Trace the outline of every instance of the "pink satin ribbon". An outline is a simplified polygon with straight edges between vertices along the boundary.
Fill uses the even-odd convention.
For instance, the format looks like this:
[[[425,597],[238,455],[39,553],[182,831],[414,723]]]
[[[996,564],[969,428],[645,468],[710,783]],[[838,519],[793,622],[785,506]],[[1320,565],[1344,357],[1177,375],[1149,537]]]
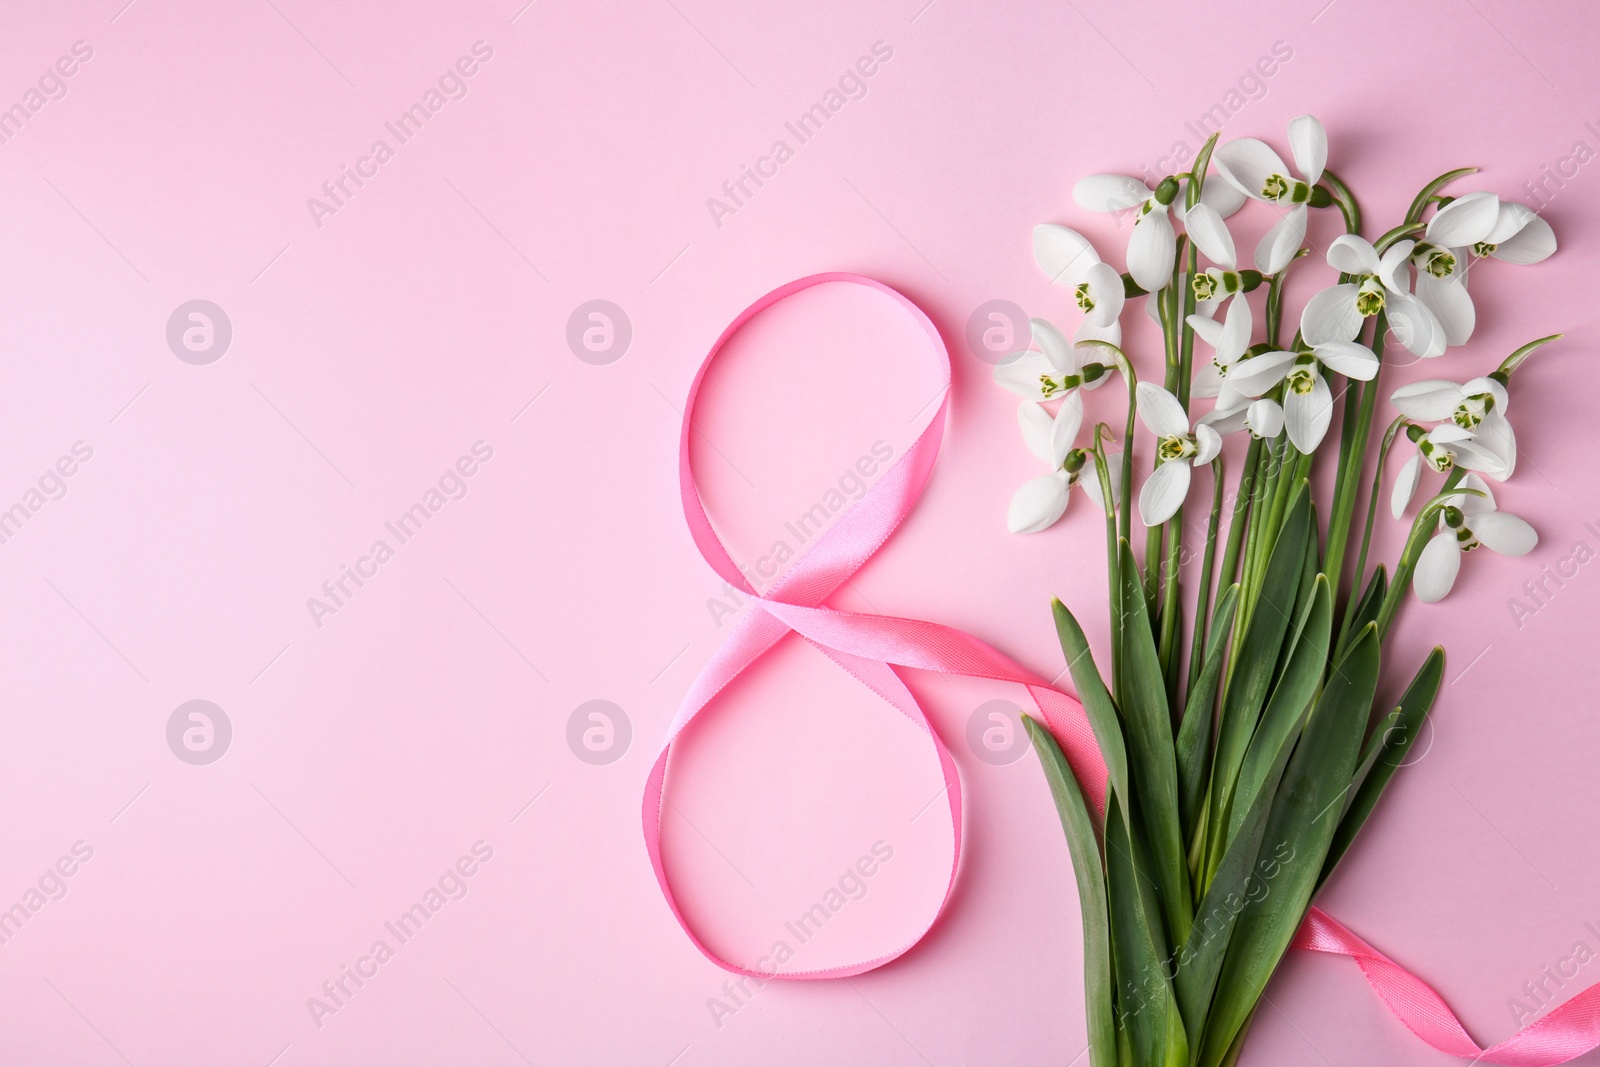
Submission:
[[[672,722],[647,780],[643,806],[644,836],[652,867],[669,908],[693,944],[710,960],[730,972],[765,979],[814,979],[847,977],[880,967],[906,953],[932,928],[950,898],[959,866],[962,838],[961,784],[951,753],[895,669],[903,667],[1021,684],[1060,745],[1093,810],[1103,811],[1108,775],[1082,705],[985,643],[954,628],[916,620],[840,611],[823,604],[893,533],[920,495],[940,446],[948,404],[950,358],[936,327],[915,303],[884,283],[852,273],[826,273],[799,279],[773,290],[748,307],[724,330],[697,371],[685,404],[679,451],[680,488],[687,524],[699,551],[721,578],[750,597],[755,608],[741,617],[694,682]],[[797,634],[918,726],[928,738],[943,777],[953,837],[951,864],[940,905],[908,942],[872,959],[816,970],[777,973],[747,969],[718,956],[693,929],[676,900],[662,859],[661,832],[663,793],[672,742],[723,688],[789,633]],[[900,458],[763,593],[758,593],[733,561],[710,523],[689,460],[696,399],[709,366],[731,337],[753,316],[790,295],[826,282],[861,285],[887,296],[923,329],[936,360],[941,402],[930,421]],[[1431,988],[1313,906],[1293,945],[1301,949],[1354,957],[1377,994],[1414,1033],[1443,1052],[1516,1067],[1552,1067],[1600,1045],[1600,986],[1593,987],[1504,1043],[1486,1051],[1475,1044],[1450,1010]]]

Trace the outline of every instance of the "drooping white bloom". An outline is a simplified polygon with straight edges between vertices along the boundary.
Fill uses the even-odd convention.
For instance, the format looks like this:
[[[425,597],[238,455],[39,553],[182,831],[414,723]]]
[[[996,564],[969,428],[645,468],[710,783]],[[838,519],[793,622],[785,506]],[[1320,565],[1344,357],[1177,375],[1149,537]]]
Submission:
[[[1492,257],[1515,263],[1535,263],[1556,251],[1556,239],[1548,223],[1524,204],[1501,200],[1491,192],[1475,192],[1454,199],[1434,215],[1411,255],[1417,270],[1415,295],[1441,322],[1449,346],[1465,344],[1475,328],[1475,308],[1467,289],[1469,256]]]
[[[994,380],[1003,387],[1025,399],[1038,402],[1057,399],[1080,387],[1095,389],[1110,377],[1103,373],[1092,381],[1085,381],[1084,366],[1096,362],[1091,349],[1068,343],[1058,329],[1046,320],[1036,318],[1030,320],[1032,339],[1037,348],[1010,355],[994,368]],[[1085,330],[1080,329],[1079,341],[1086,340]]]
[[[1117,212],[1133,210],[1137,212],[1127,252],[1128,272],[1140,287],[1151,293],[1158,291],[1169,282],[1176,255],[1176,233],[1169,215],[1169,207],[1176,195],[1176,181],[1163,182],[1163,190],[1152,190],[1139,179],[1124,175],[1098,174],[1082,178],[1074,187],[1074,198],[1081,207],[1094,212]]]
[[[1071,228],[1054,224],[1038,224],[1033,230],[1033,249],[1036,262],[1054,282],[1072,288],[1077,306],[1085,312],[1084,326],[1096,330],[1103,330],[1115,325],[1126,301],[1122,277],[1113,267],[1103,262],[1088,240]]]
[[[1136,391],[1138,416],[1145,426],[1157,438],[1156,450],[1158,465],[1141,489],[1139,505],[1142,520],[1146,526],[1154,526],[1166,521],[1181,507],[1189,489],[1193,464],[1209,464],[1221,450],[1221,436],[1209,425],[1200,422],[1192,428],[1187,414],[1173,393],[1148,382],[1140,382]]]
[[[1200,420],[1223,436],[1247,430],[1255,437],[1265,439],[1274,439],[1282,432],[1285,422],[1284,410],[1278,402],[1270,398],[1255,398],[1241,397],[1236,405],[1226,407],[1220,404]]]
[[[1287,266],[1304,241],[1312,189],[1321,178],[1326,164],[1328,147],[1325,129],[1313,116],[1305,115],[1292,120],[1288,129],[1290,146],[1300,177],[1295,177],[1272,148],[1258,139],[1243,138],[1220,145],[1213,156],[1224,178],[1250,198],[1278,205],[1289,205],[1289,210],[1264,236],[1254,253],[1257,269],[1271,275]]]
[[[1285,385],[1283,403],[1285,422],[1290,440],[1300,452],[1310,454],[1321,443],[1330,425],[1334,398],[1323,373],[1324,368],[1363,381],[1372,379],[1378,371],[1380,361],[1369,349],[1352,341],[1328,341],[1302,352],[1270,351],[1235,364],[1227,374],[1226,389],[1230,394],[1259,398],[1282,381]],[[1228,407],[1236,403],[1227,399]]]
[[[1498,510],[1487,484],[1475,475],[1467,475],[1460,484],[1462,488],[1475,489],[1485,495],[1454,494],[1448,499],[1440,513],[1438,531],[1429,541],[1419,556],[1414,574],[1414,589],[1420,601],[1430,603],[1438,601],[1450,592],[1460,568],[1462,555],[1483,545],[1504,556],[1524,556],[1538,544],[1538,535],[1525,520]]]
[[[1051,466],[1051,472],[1024,483],[1013,496],[1008,509],[1007,524],[1011,533],[1033,533],[1042,531],[1060,519],[1070,502],[1070,489],[1078,484],[1097,506],[1103,507],[1103,498],[1092,458],[1072,448],[1084,418],[1081,397],[1075,390],[1065,396],[1056,414],[1052,417],[1042,405],[1024,400],[1017,411],[1024,441],[1032,452]],[[1118,452],[1106,457],[1112,476],[1114,500],[1121,457]]]
[[[1243,355],[1249,347],[1253,325],[1251,309],[1248,302],[1241,296],[1230,303],[1225,319],[1221,322],[1199,314],[1189,316],[1186,321],[1198,336],[1214,349],[1213,359],[1196,370],[1192,386],[1192,395],[1199,397],[1216,397],[1224,390],[1228,371]]]
[[[1363,319],[1386,311],[1388,325],[1402,345],[1421,358],[1442,355],[1447,344],[1444,329],[1432,311],[1409,292],[1407,263],[1415,243],[1408,240],[1395,243],[1380,257],[1371,243],[1356,235],[1346,234],[1333,241],[1327,252],[1328,265],[1352,277],[1350,282],[1337,284],[1315,294],[1304,309],[1301,326],[1303,338],[1312,345],[1333,341],[1351,341],[1359,334]]]
[[[1514,472],[1517,455],[1514,429],[1508,419],[1509,392],[1501,382],[1487,376],[1472,379],[1465,383],[1432,379],[1415,382],[1397,389],[1390,397],[1397,409],[1408,418],[1426,421],[1448,421],[1460,428],[1471,432],[1474,444],[1487,450],[1498,459],[1503,470],[1496,473],[1502,481]]]
[[[1439,473],[1445,473],[1457,466],[1501,480],[1505,478],[1504,463],[1498,454],[1476,441],[1474,433],[1451,422],[1445,422],[1426,432],[1414,425],[1408,428],[1407,435],[1416,445],[1416,451],[1401,468],[1391,494],[1391,514],[1399,519],[1414,496],[1424,465]]]

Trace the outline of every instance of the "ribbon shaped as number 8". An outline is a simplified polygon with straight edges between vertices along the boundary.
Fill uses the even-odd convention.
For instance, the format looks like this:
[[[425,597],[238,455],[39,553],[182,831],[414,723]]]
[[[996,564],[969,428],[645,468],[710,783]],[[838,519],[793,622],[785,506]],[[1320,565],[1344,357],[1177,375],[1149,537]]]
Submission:
[[[946,746],[894,668],[905,667],[1022,684],[1064,753],[1093,812],[1104,812],[1107,771],[1082,705],[978,639],[953,628],[916,620],[838,611],[822,602],[873,555],[910,511],[928,477],[940,445],[947,407],[950,372],[949,355],[935,326],[911,300],[881,282],[851,273],[826,273],[792,281],[754,302],[723,331],[697,372],[686,400],[679,450],[680,490],[690,532],[703,557],[723,579],[749,596],[757,609],[743,615],[692,685],[669,728],[667,738],[647,780],[643,808],[645,842],[658,883],[677,921],[703,955],[727,971],[764,979],[817,979],[847,977],[880,967],[906,953],[930,930],[949,899],[960,860],[962,807],[959,776]],[[730,682],[790,632],[799,635],[926,732],[944,777],[954,840],[949,877],[939,907],[910,941],[874,959],[811,971],[758,973],[716,956],[690,926],[673,896],[661,853],[661,807],[672,740]],[[734,334],[756,314],[795,293],[827,282],[866,286],[893,301],[923,329],[938,366],[941,403],[907,452],[764,593],[756,593],[712,529],[691,468],[689,443],[696,398],[709,365]],[[1298,949],[1353,958],[1383,1003],[1416,1035],[1440,1051],[1481,1062],[1527,1067],[1552,1067],[1600,1046],[1600,985],[1590,987],[1506,1041],[1487,1049],[1479,1047],[1434,989],[1314,906],[1292,943]]]
[[[646,842],[655,874],[672,912],[701,953],[728,971],[762,978],[807,979],[846,977],[879,967],[908,951],[936,922],[938,910],[909,942],[872,960],[819,970],[773,973],[749,971],[717,956],[692,929],[676,902],[663,864],[660,835],[662,795],[672,740],[733,679],[790,632],[796,633],[926,732],[943,774],[955,843],[940,912],[948,900],[959,864],[962,835],[961,787],[956,767],[941,738],[894,669],[902,666],[1023,684],[1045,723],[1061,742],[1091,804],[1101,807],[1106,773],[1082,705],[988,645],[956,629],[920,621],[838,611],[822,602],[873,555],[909,512],[929,475],[941,441],[948,402],[950,359],[936,327],[914,303],[887,285],[852,273],[827,273],[800,279],[770,292],[741,313],[718,338],[695,377],[686,400],[679,452],[680,487],[688,527],[703,557],[723,579],[753,599],[755,609],[742,616],[695,681],[676,714],[647,783],[643,815]],[[931,420],[904,453],[850,509],[839,516],[765,593],[758,594],[731,558],[711,526],[690,465],[690,434],[697,395],[709,366],[732,336],[754,315],[795,293],[826,282],[866,286],[893,301],[922,328],[937,364],[940,402]]]

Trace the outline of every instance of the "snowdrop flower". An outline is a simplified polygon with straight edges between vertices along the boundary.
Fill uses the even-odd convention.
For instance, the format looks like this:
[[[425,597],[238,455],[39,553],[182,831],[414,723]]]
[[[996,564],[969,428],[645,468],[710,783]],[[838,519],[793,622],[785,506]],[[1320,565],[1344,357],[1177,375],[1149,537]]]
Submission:
[[[1412,259],[1417,269],[1416,296],[1443,325],[1447,344],[1454,346],[1466,343],[1475,328],[1475,308],[1466,288],[1469,249],[1474,256],[1497,258],[1516,263],[1534,263],[1550,256],[1557,248],[1550,225],[1525,205],[1501,200],[1494,193],[1478,192],[1455,198],[1431,218],[1421,241],[1413,248]]]
[[[1121,275],[1111,266],[1104,263],[1088,240],[1075,230],[1055,224],[1039,224],[1033,230],[1033,248],[1036,262],[1054,282],[1071,287],[1078,307],[1086,313],[1085,327],[1099,332],[1115,325],[1125,303],[1125,290]]]
[[[1424,380],[1401,387],[1392,394],[1392,403],[1408,418],[1427,421],[1448,421],[1473,435],[1472,440],[1493,454],[1503,467],[1503,480],[1514,472],[1516,461],[1515,433],[1507,417],[1509,394],[1504,384],[1491,376],[1475,378],[1463,384],[1445,380]]]
[[[1101,363],[1084,361],[1084,349],[1075,344],[1069,344],[1056,327],[1041,318],[1030,319],[1033,341],[1039,348],[1011,355],[995,367],[994,380],[1003,387],[1027,400],[1044,401],[1059,399],[1080,387],[1095,389],[1109,378],[1106,367]]]
[[[1209,464],[1221,450],[1221,438],[1217,431],[1203,422],[1192,427],[1182,406],[1172,393],[1149,382],[1140,382],[1137,388],[1137,409],[1140,420],[1157,439],[1157,467],[1141,489],[1139,504],[1142,519],[1147,527],[1162,524],[1177,511],[1187,496],[1193,464]]]
[[[1448,421],[1426,431],[1415,423],[1406,427],[1406,435],[1418,448],[1401,470],[1391,493],[1391,514],[1399,519],[1414,496],[1424,464],[1437,473],[1445,473],[1458,466],[1470,471],[1478,471],[1500,480],[1506,477],[1504,463],[1499,455],[1476,441],[1473,432]]]
[[[1283,431],[1285,420],[1284,410],[1278,402],[1270,398],[1255,398],[1241,397],[1236,405],[1226,406],[1220,404],[1211,412],[1199,420],[1224,436],[1247,430],[1256,438],[1274,439]]]
[[[1063,515],[1070,501],[1070,489],[1078,484],[1097,506],[1103,508],[1103,498],[1092,459],[1083,450],[1072,447],[1083,419],[1081,397],[1075,391],[1064,399],[1056,415],[1052,416],[1039,404],[1026,400],[1019,406],[1018,417],[1024,439],[1030,450],[1052,466],[1050,473],[1028,481],[1014,495],[1008,508],[1007,525],[1011,533],[1035,533],[1050,527]],[[1114,494],[1121,460],[1120,454],[1114,453],[1107,456]]]
[[[1176,234],[1169,215],[1169,208],[1177,196],[1179,187],[1176,178],[1167,177],[1153,190],[1136,178],[1123,175],[1102,174],[1089,176],[1079,181],[1074,189],[1074,198],[1081,207],[1096,212],[1138,211],[1127,252],[1128,271],[1138,285],[1150,293],[1156,292],[1169,282],[1176,256]]]
[[[1213,156],[1224,178],[1250,198],[1270,203],[1290,205],[1290,209],[1263,237],[1255,252],[1255,264],[1262,273],[1273,274],[1287,266],[1304,241],[1307,225],[1308,205],[1326,164],[1328,144],[1325,129],[1313,116],[1305,115],[1290,121],[1288,132],[1291,150],[1301,177],[1294,177],[1275,151],[1263,142],[1253,138],[1238,139],[1219,146]]]
[[[1287,433],[1296,449],[1305,454],[1311,454],[1323,439],[1331,422],[1334,397],[1322,371],[1330,370],[1358,380],[1372,380],[1379,368],[1379,360],[1368,348],[1351,341],[1328,341],[1301,352],[1270,351],[1235,364],[1227,375],[1226,390],[1236,396],[1259,397],[1284,382],[1283,408]],[[1236,401],[1225,400],[1229,407],[1235,406]]]
[[[1214,349],[1213,359],[1196,370],[1192,386],[1192,395],[1199,397],[1217,397],[1223,392],[1229,369],[1239,361],[1249,347],[1253,324],[1249,302],[1242,298],[1231,301],[1225,319],[1221,322],[1200,314],[1190,315],[1186,321],[1199,337]]]
[[[1260,272],[1253,270],[1239,271],[1233,239],[1223,220],[1223,215],[1203,200],[1187,213],[1186,230],[1197,248],[1217,265],[1196,273],[1191,280],[1191,286],[1197,301],[1197,311],[1200,317],[1213,318],[1222,302],[1237,294],[1253,291],[1263,280]],[[1226,182],[1207,184],[1207,191],[1214,186],[1234,190]]]
[[[1360,332],[1363,319],[1386,311],[1389,326],[1403,346],[1420,357],[1430,358],[1443,354],[1446,344],[1444,329],[1432,311],[1409,293],[1407,262],[1415,245],[1411,240],[1397,242],[1380,257],[1371,243],[1356,235],[1346,234],[1336,239],[1328,248],[1327,263],[1351,278],[1349,282],[1334,285],[1312,296],[1303,313],[1301,327],[1304,339],[1313,346],[1330,341],[1352,341]]]
[[[1462,556],[1482,545],[1506,556],[1524,556],[1538,544],[1538,535],[1525,520],[1498,510],[1487,485],[1475,475],[1467,475],[1461,483],[1461,487],[1479,490],[1484,496],[1457,494],[1450,497],[1440,512],[1438,532],[1432,537],[1419,556],[1414,574],[1414,588],[1419,600],[1428,603],[1437,602],[1450,592],[1459,571]]]

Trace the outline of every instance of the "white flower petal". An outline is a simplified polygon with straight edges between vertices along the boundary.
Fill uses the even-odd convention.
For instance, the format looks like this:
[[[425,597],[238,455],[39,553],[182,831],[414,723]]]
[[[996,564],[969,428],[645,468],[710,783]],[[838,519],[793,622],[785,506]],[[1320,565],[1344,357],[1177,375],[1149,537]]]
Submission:
[[[1458,484],[1458,489],[1476,491],[1472,493],[1461,492],[1450,495],[1447,499],[1447,503],[1459,509],[1468,515],[1480,515],[1496,511],[1496,502],[1490,487],[1481,476],[1475,473],[1467,473]]]
[[[1547,258],[1557,250],[1557,242],[1552,227],[1542,218],[1534,215],[1520,231],[1497,246],[1492,256],[1503,261],[1518,264],[1530,264],[1539,262]]]
[[[1389,327],[1401,344],[1415,355],[1425,358],[1437,357],[1446,351],[1446,341],[1443,327],[1431,311],[1414,297],[1398,292],[1389,292],[1386,296],[1386,307]]]
[[[1196,367],[1191,385],[1191,397],[1208,398],[1218,396],[1224,383],[1222,373],[1215,361],[1205,361]]]
[[[1381,282],[1388,291],[1405,294],[1410,292],[1409,273],[1410,258],[1416,243],[1408,239],[1400,241],[1385,251],[1380,259],[1377,273]]]
[[[1194,314],[1186,317],[1186,322],[1201,340],[1214,349],[1221,348],[1224,327],[1224,323],[1200,314]]]
[[[1130,176],[1110,174],[1089,175],[1076,183],[1073,192],[1074,200],[1084,209],[1095,212],[1112,212],[1136,208],[1153,195],[1152,190],[1141,181]]]
[[[1315,347],[1314,351],[1319,361],[1327,368],[1356,380],[1369,381],[1378,373],[1379,359],[1368,347],[1355,342],[1326,342]]]
[[[1248,302],[1240,294],[1230,301],[1225,321],[1219,336],[1217,350],[1219,361],[1226,365],[1236,361],[1249,347],[1253,324],[1252,312]]]
[[[1338,237],[1331,243],[1327,253],[1327,262],[1335,269],[1348,274],[1359,275],[1376,274],[1380,263],[1379,256],[1370,242],[1357,235],[1347,234]]]
[[[1284,351],[1269,351],[1234,363],[1229,368],[1225,381],[1230,389],[1243,396],[1257,397],[1275,387],[1288,373],[1297,358],[1295,353]]]
[[[1391,493],[1391,514],[1396,519],[1400,519],[1414,495],[1420,478],[1422,462],[1420,453],[1414,451],[1409,460],[1402,466]]]
[[[1037,264],[1054,282],[1074,288],[1086,279],[1089,268],[1100,261],[1100,257],[1088,240],[1075,230],[1057,224],[1039,224],[1034,227],[1032,236],[1034,256]]]
[[[1362,330],[1363,318],[1357,307],[1358,285],[1345,283],[1323,289],[1311,297],[1303,311],[1300,326],[1304,343],[1313,346],[1336,341],[1341,342],[1354,340]]]
[[[1248,407],[1239,405],[1219,405],[1213,411],[1202,417],[1197,424],[1209,426],[1217,433],[1224,436],[1239,432],[1248,428]]]
[[[1452,346],[1464,345],[1470,338],[1475,326],[1475,308],[1463,278],[1438,279],[1424,271],[1419,271],[1416,278],[1415,297],[1432,312],[1442,327],[1446,344]]]
[[[1054,420],[1040,403],[1025,400],[1018,406],[1018,420],[1024,442],[1033,454],[1053,467],[1059,467],[1062,462],[1053,456],[1052,439]]]
[[[1219,145],[1214,151],[1213,159],[1225,179],[1246,195],[1256,200],[1264,200],[1263,189],[1267,178],[1275,174],[1288,176],[1288,169],[1276,152],[1262,141],[1252,138],[1242,138]]]
[[[1160,207],[1156,207],[1136,220],[1128,249],[1128,269],[1135,282],[1149,293],[1154,293],[1169,283],[1176,256],[1176,235],[1167,211]]]
[[[1256,268],[1265,274],[1275,274],[1287,267],[1301,246],[1305,236],[1307,221],[1307,208],[1303,205],[1296,205],[1266,232],[1257,246],[1254,257]]]
[[[1452,248],[1468,245],[1488,239],[1499,217],[1499,199],[1493,192],[1475,192],[1458,197],[1437,212],[1430,220],[1425,230],[1424,239],[1431,244]]]
[[[1146,526],[1156,526],[1166,521],[1181,507],[1187,495],[1191,478],[1191,466],[1187,460],[1173,459],[1159,465],[1141,488],[1139,507],[1142,520]]]
[[[1064,397],[1052,423],[1047,460],[1058,468],[1074,445],[1083,421],[1084,414],[1082,398],[1078,390],[1073,390]]]
[[[1514,429],[1500,409],[1490,412],[1479,425],[1473,439],[1474,444],[1480,445],[1495,456],[1500,461],[1506,480],[1514,473],[1517,457],[1517,449]]]
[[[1053,324],[1041,318],[1032,318],[1030,322],[1032,340],[1058,374],[1072,374],[1077,372],[1079,364],[1073,346],[1069,345],[1065,338]]]
[[[1463,396],[1470,396],[1487,393],[1494,397],[1497,411],[1502,414],[1508,410],[1509,400],[1509,395],[1505,387],[1491,377],[1481,376],[1469,380],[1461,385],[1461,392]]]
[[[1243,205],[1247,199],[1244,193],[1225,179],[1213,181],[1208,178],[1202,191],[1200,202],[1211,206],[1220,217],[1227,218],[1237,212]]]
[[[1008,357],[995,367],[993,374],[995,382],[1015,394],[1032,401],[1042,401],[1047,399],[1042,388],[1041,378],[1048,376],[1058,377],[1059,373],[1042,353],[1028,351]]]
[[[1456,442],[1450,445],[1455,454],[1455,465],[1466,470],[1480,472],[1499,481],[1505,481],[1509,476],[1506,461],[1499,453],[1481,444],[1469,435],[1469,439]]]
[[[1437,602],[1450,592],[1460,568],[1461,552],[1454,532],[1447,529],[1435,535],[1427,544],[1420,555],[1414,574],[1413,586],[1419,600],[1428,603]]]
[[[1311,454],[1322,441],[1331,422],[1333,403],[1331,391],[1325,380],[1317,374],[1311,392],[1301,393],[1288,388],[1283,402],[1286,428],[1290,440],[1301,453]]]
[[[1262,398],[1252,401],[1247,410],[1247,424],[1254,435],[1264,438],[1276,438],[1283,429],[1285,422],[1285,414],[1281,405],[1272,399]]]
[[[1290,121],[1288,129],[1288,136],[1293,157],[1301,176],[1310,184],[1315,185],[1320,179],[1326,164],[1328,149],[1327,135],[1323,125],[1312,115],[1302,115]]]
[[[1042,531],[1056,522],[1065,511],[1070,499],[1070,477],[1063,471],[1056,471],[1028,481],[1014,495],[1008,508],[1007,525],[1010,533],[1033,533]]]
[[[1470,519],[1470,527],[1481,543],[1499,554],[1512,557],[1525,555],[1538,545],[1537,532],[1524,520],[1508,513],[1495,511]]]
[[[1401,387],[1392,394],[1391,401],[1402,414],[1411,419],[1430,421],[1442,420],[1450,417],[1463,399],[1463,387],[1448,380],[1429,379],[1415,382]]]
[[[1193,464],[1198,465],[1209,464],[1221,452],[1222,442],[1219,432],[1209,425],[1200,424],[1195,427],[1195,437],[1198,448],[1197,454],[1193,458]]]
[[[1120,273],[1108,264],[1101,262],[1092,266],[1087,273],[1086,279],[1094,306],[1086,317],[1086,321],[1098,327],[1109,325],[1119,317],[1125,304],[1125,290]]]
[[[1499,200],[1498,205],[1498,212],[1496,220],[1489,233],[1480,239],[1485,242],[1497,244],[1510,238],[1524,227],[1530,218],[1535,217],[1536,213],[1527,205],[1513,201]]]
[[[1184,219],[1185,228],[1194,244],[1213,262],[1229,270],[1236,268],[1236,250],[1231,234],[1221,216],[1211,207],[1203,202],[1188,212]]]
[[[1136,395],[1138,416],[1149,431],[1158,437],[1183,436],[1189,433],[1189,421],[1183,407],[1172,393],[1146,380],[1137,385]]]
[[[1086,496],[1103,512],[1105,508],[1103,495],[1092,455],[1079,475],[1076,484],[1081,486]],[[1120,452],[1109,452],[1106,456],[1107,471],[1111,486],[1113,502],[1118,501],[1120,496],[1120,476],[1122,456]]]

